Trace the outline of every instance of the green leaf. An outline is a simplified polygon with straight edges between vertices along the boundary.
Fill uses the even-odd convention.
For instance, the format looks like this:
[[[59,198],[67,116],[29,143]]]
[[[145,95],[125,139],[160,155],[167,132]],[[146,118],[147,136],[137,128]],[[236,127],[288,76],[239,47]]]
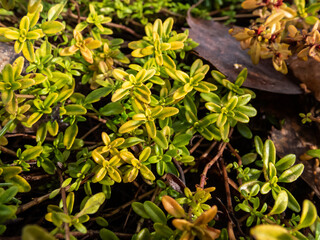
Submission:
[[[23,228],[22,233],[22,240],[55,240],[55,237],[54,237],[47,232],[47,230],[39,226],[35,225],[27,225]]]
[[[143,204],[139,202],[133,202],[131,205],[133,210],[134,210],[135,213],[142,217],[146,219],[149,219],[150,217],[146,211],[145,212],[144,204]]]
[[[30,160],[35,159],[40,155],[43,150],[42,146],[37,146],[29,148],[22,152],[21,157],[22,159],[26,161]]]
[[[132,131],[140,126],[143,122],[144,121],[130,120],[124,124],[120,127],[118,131],[119,131],[120,134],[126,133]]]
[[[64,29],[64,25],[60,22],[56,21],[47,21],[49,22],[45,22],[41,24],[41,28],[43,32],[43,33],[48,34],[55,34],[63,30]]]
[[[146,228],[145,228],[141,230],[137,235],[135,239],[136,240],[150,240],[151,238],[151,236],[149,230]]]
[[[14,70],[11,64],[6,64],[2,71],[2,77],[3,81],[12,83],[14,80]]]
[[[300,212],[301,209],[299,204],[293,195],[286,189],[282,187],[281,186],[281,190],[287,191],[286,192],[288,196],[288,208],[296,212]]]
[[[50,121],[47,122],[47,129],[51,136],[56,136],[58,134],[59,126],[57,121],[56,120],[52,122]]]
[[[81,105],[77,104],[69,104],[64,107],[66,111],[65,115],[83,115],[87,113],[87,109]]]
[[[4,136],[4,134],[8,131],[10,127],[13,123],[15,120],[16,119],[10,119],[6,124],[0,131],[0,137]]]
[[[68,211],[68,214],[71,214],[72,213],[75,199],[75,194],[72,192],[70,192],[67,197],[66,199],[66,203]],[[71,180],[67,185],[66,183],[66,186],[70,184]],[[68,178],[71,179],[73,178]],[[65,180],[64,183],[66,182]]]
[[[97,217],[95,220],[97,224],[103,227],[107,227],[109,224],[107,220],[105,218],[101,217]]]
[[[140,172],[143,177],[148,180],[153,181],[155,180],[155,177],[153,173],[147,166],[143,165],[141,165],[140,168]]]
[[[306,18],[304,19],[306,23],[310,25],[314,25],[318,20],[319,22],[319,18],[315,16],[306,16],[308,17],[304,17]]]
[[[16,186],[12,186],[0,194],[0,204],[2,204],[10,202],[14,196],[18,193],[18,187]]]
[[[151,153],[151,148],[149,147],[148,147],[144,148],[144,149],[139,156],[140,163],[141,162],[145,162],[149,157]]]
[[[13,30],[9,29],[4,32],[4,36],[8,39],[12,40],[16,40],[18,39],[20,35],[18,31],[17,30]],[[21,42],[20,43],[21,45]]]
[[[153,226],[157,234],[161,236],[162,237],[169,238],[174,235],[174,231],[165,224],[159,223],[155,223]]]
[[[178,135],[175,135],[174,140],[173,138],[172,144],[179,148],[180,147],[182,147],[188,145],[192,137],[192,135],[190,134],[182,134]]]
[[[262,158],[263,156],[263,143],[260,137],[259,136],[255,136],[254,139],[254,140],[256,151]]]
[[[105,194],[102,192],[100,192],[90,197],[87,201],[83,208],[77,215],[78,217],[87,214],[92,214],[96,213],[105,200]]]
[[[141,85],[141,86],[135,88],[134,92],[133,93],[134,96],[139,100],[144,103],[145,103],[149,104],[151,101],[151,97],[150,99],[151,93],[151,92],[149,88],[145,85]]]
[[[268,225],[262,224],[264,225],[259,225],[252,228],[251,228],[250,232],[256,240],[291,240],[293,239],[291,235],[288,230],[285,229],[285,228],[278,225]]]
[[[272,209],[269,213],[268,215],[274,215],[283,213],[286,209],[288,205],[288,196],[286,192],[282,190],[278,195],[274,205]]]
[[[158,131],[157,130],[156,135],[153,139],[157,145],[158,144],[162,149],[167,149],[168,147],[168,143],[167,139],[163,133],[162,131]]]
[[[63,139],[63,143],[66,147],[66,149],[70,149],[72,146],[78,133],[78,127],[76,123],[74,123],[74,124],[68,127],[65,131],[64,137]]]
[[[261,188],[261,193],[263,194],[267,194],[271,189],[270,183],[268,182],[266,182],[266,184],[265,182]]]
[[[164,107],[162,111],[153,117],[158,118],[164,120],[164,119],[172,116],[178,114],[179,111],[180,110],[174,107]]]
[[[61,189],[59,188],[54,190],[50,193],[49,198],[50,199],[51,199],[55,197],[59,194]]]
[[[14,218],[15,214],[17,210],[17,207],[12,205],[7,205],[1,204],[0,207],[0,223],[2,223],[6,221],[7,219],[11,219]]]
[[[43,103],[44,107],[48,108],[49,107],[55,102],[58,97],[58,93],[50,93],[46,98]]]
[[[300,163],[288,169],[281,174],[278,180],[279,182],[283,182],[288,183],[295,181],[302,173],[304,169],[304,165],[301,163]]]
[[[110,103],[109,103],[103,107],[99,109],[99,112],[104,116],[112,116],[121,114],[125,109],[124,108],[120,102],[112,102]]]
[[[105,97],[111,92],[113,88],[112,86],[107,86],[109,87],[105,87],[99,88],[95,90],[88,94],[86,98],[85,99],[85,104],[97,102],[101,99],[99,98]]]
[[[311,149],[313,150],[309,150],[308,149],[307,154],[315,158],[320,158],[320,149]]]
[[[20,193],[21,192],[29,192],[31,189],[31,187],[27,181],[22,177],[18,175],[16,175],[12,177],[11,178],[6,180],[6,182],[12,183],[16,185],[18,188]]]
[[[2,166],[0,169],[2,169],[2,171],[1,176],[5,178],[5,179],[9,179],[14,176],[20,173],[21,171],[22,173],[22,168],[17,166],[7,166],[9,167]]]
[[[83,31],[88,25],[88,24],[85,20],[84,22],[80,22],[80,23],[76,25],[75,30],[79,32]]]
[[[306,199],[306,200],[303,201],[302,211],[299,223],[296,227],[295,229],[298,230],[304,228],[309,227],[316,221],[317,217],[317,210],[315,206],[311,201]]]
[[[29,0],[28,5],[28,12],[31,13],[35,12],[40,6],[41,4],[41,0]]]
[[[121,89],[117,89],[113,94],[111,100],[113,102],[119,101],[120,100],[126,96],[131,92],[129,91],[131,90],[127,89],[119,88]]]
[[[25,41],[22,48],[22,52],[25,58],[30,62],[34,62],[35,58],[34,50],[33,45],[28,39],[27,41]]]
[[[125,80],[125,77],[129,75],[129,74],[124,71],[117,68],[115,69],[114,69],[112,73],[113,73],[113,75],[116,79],[121,81]]]
[[[242,123],[238,123],[237,125],[237,129],[240,134],[244,137],[248,139],[251,139],[253,135],[250,129],[247,125]]]
[[[140,143],[145,142],[145,140],[135,137],[128,137],[130,138],[126,138],[124,143],[119,146],[122,148],[128,148],[132,146],[136,145]]]
[[[265,143],[263,149],[263,159],[264,169],[268,169],[269,162],[275,164],[276,156],[276,150],[274,145],[272,141],[268,139]]]
[[[243,156],[242,157],[242,161],[243,165],[248,165],[254,162],[257,158],[257,154],[255,153],[248,153]]]
[[[92,182],[94,183],[102,181],[105,176],[107,173],[107,169],[103,167],[100,167],[100,168],[96,173],[94,177],[92,178]]]
[[[107,229],[103,228],[102,228],[99,233],[99,237],[100,236],[102,240],[120,240],[113,232]]]
[[[275,165],[277,170],[279,171],[283,171],[287,169],[292,166],[295,162],[296,158],[295,154],[289,154],[279,160]]]
[[[48,12],[48,21],[53,21],[57,19],[62,11],[63,11],[64,7],[66,2],[58,4],[57,4],[51,7]]]
[[[14,79],[15,79],[20,76],[21,73],[23,69],[24,65],[24,58],[21,56],[17,58],[14,62],[12,66],[13,68],[14,75]]]
[[[58,98],[55,100],[58,102],[62,102],[69,98],[73,93],[75,91],[72,89],[65,89],[67,90],[62,90],[59,94]]]
[[[167,222],[167,221],[166,217],[164,213],[157,205],[150,201],[147,201],[143,203],[144,207],[144,208],[147,214],[149,215],[153,222],[158,223],[166,224]]]
[[[192,98],[188,95],[186,95],[183,101],[184,101],[184,105],[187,111],[189,111],[195,115],[197,114],[197,109],[195,104]]]
[[[32,116],[30,116],[25,124],[26,126],[30,127],[34,124],[42,117],[43,113],[36,112],[32,114],[30,115]]]
[[[81,223],[74,223],[73,225],[78,231],[82,233],[86,233],[87,231],[86,227]]]
[[[149,136],[152,138],[154,138],[156,135],[156,126],[154,121],[148,121],[145,123],[146,129],[147,131]]]

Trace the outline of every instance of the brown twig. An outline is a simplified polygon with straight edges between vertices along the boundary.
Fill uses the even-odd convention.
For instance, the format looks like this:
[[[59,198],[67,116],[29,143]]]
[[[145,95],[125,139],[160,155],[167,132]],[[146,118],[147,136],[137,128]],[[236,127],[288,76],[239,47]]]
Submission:
[[[131,207],[128,213],[126,218],[122,229],[126,229],[125,228],[129,219],[130,213],[131,215],[132,208],[133,207]],[[142,189],[142,186],[144,185],[140,185],[136,192],[134,196],[134,198],[137,198],[138,195]]]
[[[79,139],[83,139],[82,140],[84,139],[93,132],[101,126],[101,123],[98,124],[92,128],[87,132]]]
[[[216,146],[217,142],[218,141],[214,141],[210,146],[200,157],[201,160],[206,158],[215,146]]]
[[[42,196],[34,199],[31,201],[25,204],[20,206],[17,211],[16,214],[18,214],[25,211],[30,208],[41,203],[42,202],[48,199],[49,199],[50,193],[47,194]]]
[[[162,8],[160,11],[160,12],[170,15],[181,18],[185,18],[185,16],[181,14],[174,12],[173,12],[166,8]]]
[[[231,8],[229,7],[224,7],[226,8],[221,8],[217,10],[214,10],[208,13],[210,14],[208,15],[212,16],[217,14],[223,11],[228,10]]]
[[[240,155],[238,153],[232,146],[228,141],[227,146],[234,156],[237,158],[239,166],[242,165],[242,159]]]
[[[122,29],[123,30],[129,33],[138,38],[142,38],[143,37],[135,32],[135,31],[128,27],[123,25],[110,22],[105,24],[105,25],[109,27]],[[68,16],[69,16],[75,19],[78,19],[78,16],[74,14],[70,11],[69,11],[67,15]],[[80,16],[80,20],[84,21],[85,20],[88,18]]]
[[[206,184],[206,176],[208,171],[222,155],[226,147],[227,142],[221,142],[219,146],[219,150],[215,157],[208,163],[207,164],[204,169],[201,175],[200,183],[200,187],[203,188]]]
[[[199,141],[189,150],[190,154],[192,154],[199,146],[204,139],[202,136]]]
[[[100,122],[104,124],[108,123],[106,122],[108,121],[95,115],[90,115],[92,114],[88,113],[85,115]]]
[[[78,20],[77,18],[78,24],[81,22],[80,16],[81,18],[80,11],[80,10],[78,2],[74,1],[75,0],[70,0],[75,6],[77,12]]]
[[[124,204],[110,212],[102,215],[102,217],[109,217],[114,215],[118,213],[122,210],[126,208],[132,204],[133,202],[138,201],[139,201],[144,198],[152,194],[155,190],[156,189],[153,189],[149,191],[130,201]],[[91,220],[95,220],[95,218],[91,218]]]
[[[238,165],[241,166],[242,164],[242,159],[240,155],[238,153],[232,146],[230,143],[227,143],[227,146],[228,148],[231,152],[237,159],[238,161]],[[238,181],[239,185],[242,185],[242,181],[239,177]]]
[[[188,9],[187,13],[187,17],[190,18],[192,17],[191,14],[192,9],[197,7],[205,0],[199,0],[198,2],[194,4]]]
[[[16,157],[16,152],[13,151],[3,146],[0,146],[0,150],[3,152],[13,156]]]
[[[233,213],[232,201],[231,196],[230,188],[228,180],[229,179],[228,176],[224,162],[222,158],[221,159],[219,164],[222,170],[222,174],[223,174],[225,188],[227,201],[227,208],[230,213]],[[228,229],[227,227],[228,233],[230,240],[236,240],[233,229],[232,223],[233,222],[229,220],[228,225]]]
[[[88,230],[87,233],[75,232],[70,232],[71,235],[77,238],[90,237],[91,240],[99,235],[99,231],[97,230]],[[115,236],[116,235],[121,238],[131,238],[132,236],[132,234],[125,233],[121,233],[115,232]],[[54,236],[59,239],[64,239],[64,235],[60,233],[59,233]]]
[[[141,38],[143,37],[141,35],[136,33],[135,31],[128,27],[123,25],[110,22],[108,23],[105,24],[109,27],[116,28],[117,28],[121,29],[127,32],[140,39]]]
[[[27,210],[32,207],[37,205],[46,200],[49,199],[50,193],[49,193],[37,198],[36,198],[29,202],[25,204],[20,206],[17,211],[16,214],[18,214]],[[95,174],[93,173],[91,173],[82,180],[80,184],[82,185],[83,184],[90,178]],[[65,192],[66,190],[67,192],[70,187],[70,185],[65,188]]]
[[[66,191],[64,187],[62,187],[60,192],[62,199],[63,206],[63,210],[66,215],[69,215],[66,201]],[[70,240],[70,232],[69,223],[65,222],[67,223],[64,223],[65,232],[65,236],[66,240]],[[64,180],[60,168],[57,168],[57,172],[59,176],[60,184],[61,185],[63,184]]]
[[[178,170],[180,174],[180,178],[183,183],[186,184],[185,177],[183,170],[181,166],[178,162],[179,161],[176,161],[173,157],[173,161]]]
[[[29,139],[33,139],[36,140],[36,136],[22,133],[17,133],[15,134],[7,134],[4,136],[8,138],[13,137],[21,137]],[[91,141],[84,141],[83,143],[86,145],[93,145],[97,144],[97,142]],[[45,139],[47,141],[54,141],[55,139],[56,138],[50,137],[47,136]]]
[[[102,141],[98,143],[89,147],[88,146],[88,150],[92,150],[98,147],[103,145],[105,143]]]
[[[252,14],[238,14],[233,18],[248,18],[257,17],[256,15]],[[231,17],[229,16],[224,16],[220,17],[212,18],[213,21],[222,21],[227,20]]]

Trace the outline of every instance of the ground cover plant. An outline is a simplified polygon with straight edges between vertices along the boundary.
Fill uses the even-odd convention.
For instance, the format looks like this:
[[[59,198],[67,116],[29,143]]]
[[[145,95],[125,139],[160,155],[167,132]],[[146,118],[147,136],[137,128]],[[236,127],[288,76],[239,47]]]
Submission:
[[[154,240],[265,239],[275,240],[288,239],[320,239],[320,220],[317,213],[317,197],[301,178],[306,166],[293,153],[277,154],[278,143],[267,137],[272,125],[281,129],[282,121],[273,116],[264,114],[261,99],[264,93],[244,87],[248,72],[243,65],[236,79],[231,79],[195,53],[198,44],[191,39],[184,19],[186,14],[207,18],[216,14],[222,14],[215,20],[227,20],[225,24],[237,21],[241,1],[211,1],[190,2],[141,0],[131,1],[82,1],[1,0],[0,17],[0,40],[17,53],[12,63],[5,64],[0,75],[0,123],[0,239],[113,239]],[[285,61],[292,52],[305,59],[309,56],[319,61],[319,3],[299,1],[285,4],[281,1],[255,1],[247,0],[241,3],[244,8],[262,7],[259,17],[252,22],[252,28],[230,30],[231,34],[248,48],[252,60],[256,63],[262,58],[272,57],[274,68],[283,73],[289,72]],[[309,113],[296,112],[301,124],[316,125],[319,121],[314,98],[308,94],[305,108],[313,107]],[[312,173],[317,173],[319,152],[314,145],[312,150],[306,151],[300,159],[317,162]],[[292,41],[284,44],[287,34]]]

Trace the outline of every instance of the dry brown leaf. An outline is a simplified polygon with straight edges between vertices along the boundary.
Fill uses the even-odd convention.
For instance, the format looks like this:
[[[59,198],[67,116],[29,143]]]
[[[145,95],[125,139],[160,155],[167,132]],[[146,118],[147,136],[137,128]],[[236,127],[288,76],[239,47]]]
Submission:
[[[217,22],[200,19],[196,19],[188,15],[187,21],[190,27],[190,36],[192,39],[200,44],[195,50],[199,53],[200,56],[208,61],[231,80],[234,81],[239,73],[244,67],[248,68],[248,77],[243,85],[247,87],[272,92],[286,94],[301,94],[302,92],[299,86],[290,80],[295,77],[288,75],[284,75],[276,71],[273,67],[271,61],[262,59],[258,65],[254,65],[251,61],[250,57],[246,52],[241,49],[240,43],[231,36],[228,32],[229,28]]]
[[[306,61],[300,60],[300,59],[296,57],[292,57],[289,62],[289,66],[295,76],[296,77],[307,86],[307,89],[311,90],[314,94],[315,98],[319,101],[320,101],[320,70],[319,72],[320,66],[320,62],[318,62],[312,58],[310,58]]]

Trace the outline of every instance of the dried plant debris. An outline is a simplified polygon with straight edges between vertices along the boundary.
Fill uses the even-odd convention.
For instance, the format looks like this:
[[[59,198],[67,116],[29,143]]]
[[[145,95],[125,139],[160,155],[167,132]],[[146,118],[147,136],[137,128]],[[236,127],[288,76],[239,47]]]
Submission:
[[[199,43],[199,46],[195,49],[199,54],[202,57],[208,61],[221,72],[228,76],[231,80],[235,80],[240,71],[245,67],[248,69],[248,77],[243,86],[266,91],[285,94],[300,94],[302,91],[297,84],[292,81],[292,77],[288,75],[284,75],[276,71],[273,67],[271,62],[263,59],[259,65],[254,65],[251,61],[250,57],[246,52],[242,50],[239,42],[232,37],[228,32],[229,28],[217,22],[200,19],[196,19],[188,15],[187,21],[190,27],[189,36],[195,41]]]

